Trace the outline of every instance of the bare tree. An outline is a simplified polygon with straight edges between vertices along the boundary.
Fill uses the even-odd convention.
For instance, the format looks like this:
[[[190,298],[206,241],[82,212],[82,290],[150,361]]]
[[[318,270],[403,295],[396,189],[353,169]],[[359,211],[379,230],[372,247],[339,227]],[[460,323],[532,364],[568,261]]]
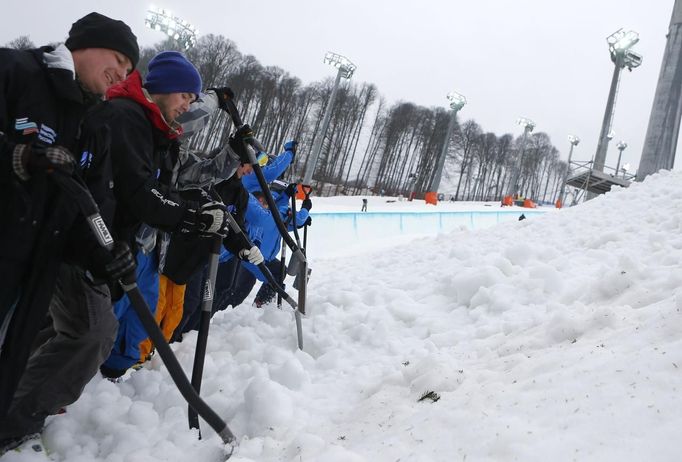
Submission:
[[[18,50],[24,50],[36,48],[34,44],[30,39],[28,35],[23,35],[9,42],[5,46],[6,48],[10,48]]]

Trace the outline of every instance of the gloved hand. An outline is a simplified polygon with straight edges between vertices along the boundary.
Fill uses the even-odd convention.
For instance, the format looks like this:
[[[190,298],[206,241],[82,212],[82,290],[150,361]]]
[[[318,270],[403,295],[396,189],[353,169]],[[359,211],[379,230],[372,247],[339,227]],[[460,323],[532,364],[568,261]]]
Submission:
[[[200,206],[198,210],[188,208],[180,228],[180,232],[188,233],[195,232],[205,234],[225,236],[227,233],[226,223],[227,225],[227,212],[224,204],[216,201],[211,201]]]
[[[312,219],[309,215],[306,221],[305,220],[304,226],[311,226],[312,224]]]
[[[239,253],[240,258],[247,260],[251,263],[257,266],[261,263],[263,263],[264,259],[262,254],[259,248],[254,245],[249,249],[242,249]]]
[[[249,152],[250,147],[247,145],[248,141],[254,137],[253,131],[249,125],[245,124],[234,132],[229,138],[228,143],[230,147],[237,155],[242,163],[251,163]]]
[[[286,151],[290,151],[294,157],[296,155],[297,147],[298,142],[295,140],[289,140],[291,141],[287,141],[284,145],[284,150]]]
[[[228,87],[213,87],[206,90],[211,90],[215,92],[218,100],[219,108],[227,112],[229,111],[227,105],[227,101],[234,99],[234,92]]]
[[[304,208],[308,210],[309,212],[312,208],[312,202],[310,198],[307,198],[302,201],[302,205],[301,208]]]
[[[287,196],[292,197],[296,195],[297,191],[297,183],[289,183],[285,189],[284,188],[284,192]]]
[[[35,144],[30,145],[24,144],[19,144],[15,146],[13,153],[13,169],[16,175],[22,180],[27,181],[33,175],[40,171],[50,172],[55,170],[59,170],[69,175],[73,174],[75,163],[75,159],[71,153],[65,148],[60,146],[47,146]]]
[[[135,275],[136,267],[136,260],[127,243],[123,241],[117,241],[111,251],[101,247],[96,250],[93,254],[91,272],[96,279],[104,280],[110,282],[114,282],[127,277]]]

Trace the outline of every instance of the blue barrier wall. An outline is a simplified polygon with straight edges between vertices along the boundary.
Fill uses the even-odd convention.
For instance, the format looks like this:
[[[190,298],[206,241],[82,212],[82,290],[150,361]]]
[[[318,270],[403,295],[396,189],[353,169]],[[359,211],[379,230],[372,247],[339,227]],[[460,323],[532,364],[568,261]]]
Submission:
[[[379,245],[391,238],[403,236],[406,241],[411,237],[434,235],[443,232],[447,232],[463,227],[471,230],[488,228],[503,222],[517,221],[522,212],[528,219],[547,212],[534,210],[522,211],[501,210],[497,211],[410,212],[311,212],[313,224],[310,228],[308,250],[311,256],[317,255],[340,254],[343,248],[351,249],[358,246],[359,241],[365,244],[377,243]]]

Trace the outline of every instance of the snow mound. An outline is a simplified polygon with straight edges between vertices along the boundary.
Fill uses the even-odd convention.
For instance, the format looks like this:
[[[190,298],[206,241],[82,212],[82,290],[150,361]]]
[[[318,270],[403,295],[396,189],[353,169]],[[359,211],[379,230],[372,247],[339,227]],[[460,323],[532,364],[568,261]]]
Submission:
[[[288,309],[242,307],[218,314],[212,323],[202,395],[228,422],[241,441],[232,461],[247,461],[568,461],[679,460],[678,432],[682,421],[682,314],[682,174],[664,172],[574,208],[476,232],[458,231],[379,252],[315,263],[309,291],[308,316],[303,320],[304,352],[297,351],[293,315]],[[82,398],[63,415],[50,419],[45,438],[61,460],[118,461],[221,461],[221,444],[203,421],[201,442],[186,426],[186,407],[159,361],[119,385],[93,378]],[[191,368],[194,336],[173,347],[187,371]]]

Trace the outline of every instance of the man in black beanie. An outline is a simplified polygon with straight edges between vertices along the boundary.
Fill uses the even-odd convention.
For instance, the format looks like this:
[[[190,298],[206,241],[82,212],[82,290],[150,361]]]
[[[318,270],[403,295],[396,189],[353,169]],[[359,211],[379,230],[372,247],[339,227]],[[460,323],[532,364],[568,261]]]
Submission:
[[[102,96],[110,86],[125,79],[136,66],[139,59],[139,52],[136,37],[127,25],[121,21],[111,19],[98,13],[93,12],[75,22],[64,45],[70,51],[73,58],[77,78],[86,91]]]
[[[79,139],[80,126],[87,110],[99,102],[107,89],[125,78],[137,64],[139,53],[136,37],[127,25],[97,13],[91,13],[73,23],[66,44],[29,50],[0,49],[0,206],[0,450],[30,433],[40,431],[47,415],[74,401],[81,394],[82,386],[49,396],[37,396],[38,408],[19,419],[7,414],[14,397],[13,410],[24,395],[32,393],[24,384],[22,377],[37,333],[45,324],[49,307],[57,337],[75,342],[70,348],[98,350],[106,357],[113,341],[111,333],[116,331],[116,320],[112,312],[107,284],[83,283],[86,268],[104,280],[114,280],[134,269],[134,259],[122,245],[111,253],[93,252],[77,264],[66,265],[61,263],[80,253],[69,251],[91,241],[92,237],[81,224],[83,219],[72,198],[63,191],[57,180],[77,173],[77,162],[83,152]],[[82,289],[72,297],[90,303],[73,303],[70,310],[60,310],[50,304],[53,291],[68,283]],[[100,363],[86,367],[91,377]],[[24,388],[17,391],[20,379]]]

